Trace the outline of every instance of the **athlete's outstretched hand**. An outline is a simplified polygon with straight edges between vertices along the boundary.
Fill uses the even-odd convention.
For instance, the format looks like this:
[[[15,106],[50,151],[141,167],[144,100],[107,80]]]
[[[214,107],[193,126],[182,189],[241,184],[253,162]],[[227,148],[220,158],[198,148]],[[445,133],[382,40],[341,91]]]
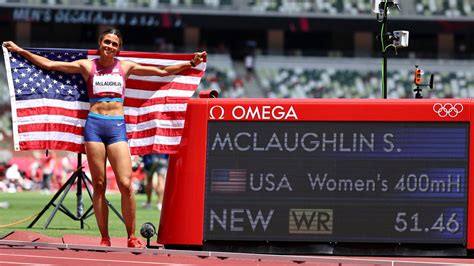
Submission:
[[[7,41],[3,43],[3,46],[9,50],[9,51],[14,52],[19,52],[23,49],[21,48],[13,42],[11,41]]]
[[[204,59],[207,55],[208,54],[204,51],[205,52],[195,52],[194,54],[194,58],[191,60],[194,65],[198,65],[204,61]]]

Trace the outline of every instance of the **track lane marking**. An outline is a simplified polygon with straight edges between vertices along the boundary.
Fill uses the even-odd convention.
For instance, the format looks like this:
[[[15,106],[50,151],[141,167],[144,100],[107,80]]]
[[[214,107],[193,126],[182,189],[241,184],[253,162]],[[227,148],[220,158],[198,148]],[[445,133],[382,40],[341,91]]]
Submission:
[[[31,263],[17,262],[1,261],[0,260],[0,265],[7,265],[5,264],[12,265],[26,265],[43,266],[49,266],[54,264],[45,264]]]
[[[168,263],[152,262],[130,261],[119,260],[101,259],[89,259],[85,258],[67,257],[46,256],[32,255],[9,254],[7,254],[9,253],[0,253],[0,256],[24,257],[31,258],[36,258],[53,259],[70,260],[87,261],[108,262],[118,263],[135,264],[159,265],[193,265],[191,264],[184,264]]]

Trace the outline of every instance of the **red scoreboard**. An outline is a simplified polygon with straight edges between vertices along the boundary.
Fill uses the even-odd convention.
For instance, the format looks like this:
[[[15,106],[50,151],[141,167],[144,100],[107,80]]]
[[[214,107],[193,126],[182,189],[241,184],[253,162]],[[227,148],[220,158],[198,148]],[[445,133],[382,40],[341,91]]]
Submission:
[[[415,100],[359,99],[193,99],[188,104],[187,115],[180,150],[170,157],[163,209],[160,222],[158,241],[166,245],[200,246],[204,249],[241,250],[247,251],[252,249],[233,249],[228,247],[259,247],[255,252],[280,252],[284,246],[311,247],[311,253],[331,253],[349,244],[390,246],[456,248],[465,250],[474,248],[473,228],[468,226],[473,217],[473,198],[469,192],[474,183],[469,176],[471,167],[471,99],[419,99]]]

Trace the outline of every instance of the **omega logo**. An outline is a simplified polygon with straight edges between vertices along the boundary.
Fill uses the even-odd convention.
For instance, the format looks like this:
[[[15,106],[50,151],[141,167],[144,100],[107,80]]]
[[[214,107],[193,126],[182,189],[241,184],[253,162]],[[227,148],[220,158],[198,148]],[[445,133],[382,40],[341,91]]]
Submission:
[[[288,107],[278,106],[245,106],[237,105],[232,108],[231,114],[233,119],[238,120],[246,120],[250,119],[263,120],[286,120],[291,118],[297,120],[298,118],[293,106]],[[225,109],[219,105],[215,105],[210,108],[209,113],[209,118],[213,120],[220,120],[224,119],[225,113]]]
[[[215,119],[220,120],[224,119],[224,109],[223,107],[219,105],[214,105],[216,106],[211,107],[209,117],[210,119],[215,120]],[[217,119],[216,117],[217,114]]]

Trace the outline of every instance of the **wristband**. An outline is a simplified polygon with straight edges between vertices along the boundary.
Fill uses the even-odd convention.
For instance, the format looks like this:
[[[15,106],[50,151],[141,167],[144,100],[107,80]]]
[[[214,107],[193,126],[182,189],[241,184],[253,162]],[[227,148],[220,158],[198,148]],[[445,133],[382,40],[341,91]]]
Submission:
[[[192,67],[196,67],[196,65],[193,60],[190,60],[190,63]]]

